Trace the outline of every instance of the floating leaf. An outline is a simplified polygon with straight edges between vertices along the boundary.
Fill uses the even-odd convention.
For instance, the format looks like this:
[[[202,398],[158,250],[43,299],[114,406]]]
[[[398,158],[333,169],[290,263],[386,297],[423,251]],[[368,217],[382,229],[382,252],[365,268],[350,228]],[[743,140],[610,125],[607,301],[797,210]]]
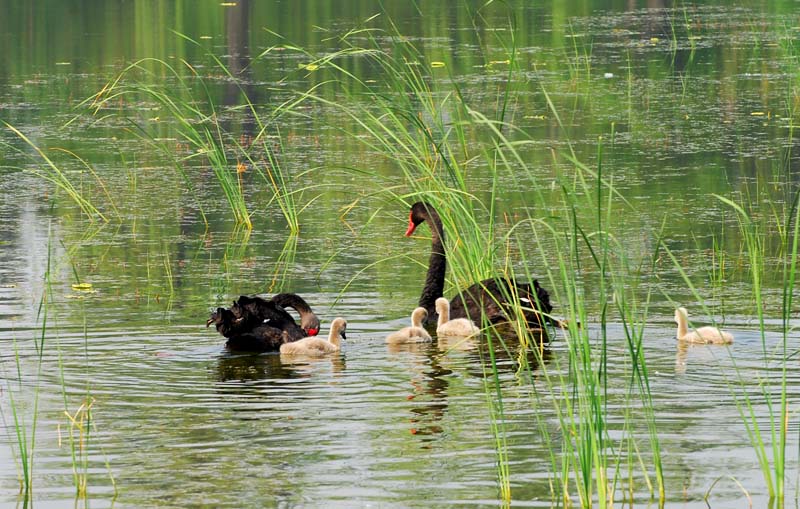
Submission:
[[[76,291],[90,291],[93,289],[93,285],[90,283],[76,283],[71,285],[72,289]]]
[[[764,112],[756,111],[750,113],[751,116],[764,116],[765,114]]]
[[[438,68],[445,67],[446,64],[444,62],[440,61],[432,61],[430,65],[433,68]]]
[[[224,7],[233,7],[237,6],[237,2],[221,2],[220,5]]]

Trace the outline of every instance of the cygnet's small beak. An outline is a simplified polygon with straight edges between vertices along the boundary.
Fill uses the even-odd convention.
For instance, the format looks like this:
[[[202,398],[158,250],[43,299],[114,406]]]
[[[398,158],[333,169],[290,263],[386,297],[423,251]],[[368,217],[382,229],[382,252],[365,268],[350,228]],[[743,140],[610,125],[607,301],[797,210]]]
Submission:
[[[339,333],[341,334],[340,335],[342,339],[347,340],[346,335],[344,331],[343,331]]]

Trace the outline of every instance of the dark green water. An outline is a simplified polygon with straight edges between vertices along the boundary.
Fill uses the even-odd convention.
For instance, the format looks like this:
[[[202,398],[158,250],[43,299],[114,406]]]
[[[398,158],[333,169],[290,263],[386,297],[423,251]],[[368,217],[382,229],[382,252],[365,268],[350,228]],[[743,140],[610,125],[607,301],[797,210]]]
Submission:
[[[641,295],[653,291],[644,340],[664,464],[668,507],[707,507],[702,499],[714,482],[711,507],[745,506],[746,498],[731,476],[764,508],[768,492],[733,396],[741,383],[778,381],[780,364],[770,355],[781,339],[779,243],[784,208],[797,191],[798,155],[792,129],[798,102],[798,21],[794,2],[730,6],[577,2],[500,5],[388,2],[384,11],[371,2],[239,2],[234,7],[215,2],[4,2],[0,27],[0,116],[42,147],[111,219],[110,223],[91,223],[65,194],[29,171],[35,153],[11,132],[3,130],[0,149],[0,324],[3,424],[0,436],[0,505],[56,507],[418,507],[502,505],[481,348],[438,344],[392,350],[383,337],[405,324],[422,286],[430,243],[404,237],[408,207],[381,191],[405,184],[395,165],[336,128],[354,129],[353,121],[331,107],[309,104],[281,122],[282,157],[303,205],[300,236],[292,238],[264,180],[247,171],[242,180],[255,228],[249,235],[238,229],[209,168],[196,168],[190,188],[164,155],[133,135],[122,116],[92,114],[81,104],[138,58],[158,58],[180,68],[184,60],[206,76],[215,104],[231,107],[242,97],[207,55],[217,54],[241,79],[251,100],[266,109],[328,78],[324,71],[297,72],[310,60],[288,50],[259,55],[278,41],[265,28],[317,53],[340,49],[337,36],[357,26],[387,29],[389,17],[436,67],[436,91],[457,85],[472,107],[495,119],[508,75],[506,43],[512,18],[519,61],[506,118],[536,141],[520,149],[549,205],[533,210],[528,183],[500,175],[496,218],[563,216],[556,176],[572,170],[558,155],[570,152],[594,169],[601,144],[604,174],[631,205],[613,214],[615,235],[631,258],[649,267],[660,234],[711,310],[737,337],[733,348],[676,348],[672,315],[675,301],[690,308],[702,323],[709,322],[672,261],[662,251],[649,274],[629,283]],[[242,294],[284,290],[304,294],[327,324],[337,315],[348,318],[348,339],[340,356],[315,362],[287,363],[275,355],[239,356],[224,351],[222,337],[203,327],[209,310]],[[545,379],[567,371],[566,337],[560,330],[532,381],[516,370],[514,352],[500,354],[512,505],[551,508],[552,449],[563,433],[552,402],[563,398]],[[609,436],[635,479],[635,507],[651,504],[638,459],[622,436],[635,435],[644,463],[650,466],[646,427],[626,429],[641,411],[626,396],[631,377],[621,319],[612,316],[609,328]],[[747,260],[735,213],[713,194],[747,204],[767,251],[764,284],[768,364],[764,360]],[[69,419],[88,398],[92,403],[91,433],[77,470],[87,474],[87,497],[75,497]],[[124,104],[127,113],[179,155],[189,151],[151,102]],[[33,496],[19,496],[20,452],[15,429],[34,430]],[[798,425],[791,413],[786,499],[796,498]],[[478,161],[467,177],[471,193],[487,202],[492,177]],[[597,339],[598,288],[585,284],[588,333]],[[346,68],[366,81],[385,78],[373,66],[352,58]],[[225,124],[235,135],[251,135],[254,129],[229,107]],[[161,66],[151,65],[150,84],[174,83]],[[769,418],[763,399],[754,391],[754,411],[762,424]],[[90,164],[95,175],[56,147],[74,152]],[[790,401],[800,394],[794,372],[789,375]],[[330,100],[353,100],[341,91],[323,91]],[[91,282],[93,293],[73,290],[76,281]],[[629,498],[626,485],[615,494],[616,505]],[[172,29],[199,41],[200,48],[175,35]],[[535,251],[538,242],[531,236],[523,247]],[[532,273],[544,279],[544,261]],[[390,255],[410,255],[372,265]],[[368,178],[343,168],[369,171]]]

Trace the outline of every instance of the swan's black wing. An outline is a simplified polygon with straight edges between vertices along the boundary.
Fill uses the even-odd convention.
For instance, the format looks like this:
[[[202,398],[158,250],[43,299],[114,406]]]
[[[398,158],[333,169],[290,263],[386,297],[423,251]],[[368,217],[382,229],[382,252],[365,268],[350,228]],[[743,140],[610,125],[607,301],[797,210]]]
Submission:
[[[480,325],[484,316],[492,323],[498,323],[514,319],[522,311],[529,328],[542,328],[548,318],[542,315],[549,314],[552,310],[548,292],[539,285],[538,281],[534,280],[532,284],[526,283],[521,284],[501,278],[491,278],[472,285],[453,298],[450,303],[451,308],[450,313],[452,318],[469,318]]]
[[[556,326],[560,325],[557,320],[551,317],[553,307],[550,301],[549,293],[539,284],[538,280],[534,280],[532,284],[527,283],[521,284],[516,284],[522,310],[529,325],[538,324],[540,329],[546,322]]]
[[[221,308],[217,308],[206,322],[207,327],[214,324],[217,331],[223,336],[227,338],[231,338],[243,334],[253,328],[246,324],[240,319],[229,309]]]
[[[252,352],[259,352],[278,351],[281,345],[289,340],[286,332],[280,329],[266,325],[261,325],[242,334],[229,338],[226,344],[226,348],[233,351]]]
[[[212,312],[209,318],[206,322],[206,327],[208,327],[213,324],[214,324],[217,331],[224,336],[225,325],[225,316],[224,318],[225,311],[230,311],[223,308],[218,308]]]
[[[297,325],[291,315],[275,302],[266,300],[259,297],[240,296],[238,300],[234,303],[231,309],[235,316],[243,322],[242,328],[254,329],[263,325],[278,329],[287,333],[290,340],[295,340],[306,336],[306,332],[301,327]]]

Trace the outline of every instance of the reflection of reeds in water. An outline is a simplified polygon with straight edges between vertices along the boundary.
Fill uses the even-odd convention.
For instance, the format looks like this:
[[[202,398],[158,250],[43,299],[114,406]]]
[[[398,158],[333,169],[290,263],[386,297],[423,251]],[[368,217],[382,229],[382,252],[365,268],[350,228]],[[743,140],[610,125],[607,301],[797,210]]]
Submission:
[[[287,238],[281,251],[274,263],[273,273],[268,287],[265,293],[279,293],[283,291],[287,281],[291,276],[295,263],[295,259],[298,242],[298,236],[294,234],[290,234]]]
[[[212,286],[213,290],[212,295],[219,296],[226,296],[230,294],[231,281],[234,275],[238,273],[243,261],[247,254],[247,249],[252,230],[241,225],[234,228],[228,237],[225,246],[224,254],[219,262],[220,266],[218,270],[219,274],[224,274],[225,277],[220,277],[212,278]],[[208,239],[209,244],[212,239]]]

